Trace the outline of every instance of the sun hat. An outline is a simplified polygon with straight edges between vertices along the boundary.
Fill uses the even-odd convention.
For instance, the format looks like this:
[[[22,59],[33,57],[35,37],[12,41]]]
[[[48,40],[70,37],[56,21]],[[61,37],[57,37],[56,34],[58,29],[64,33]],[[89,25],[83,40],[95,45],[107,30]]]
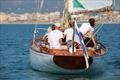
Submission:
[[[55,26],[60,27],[60,22],[59,24],[58,22],[54,24]]]

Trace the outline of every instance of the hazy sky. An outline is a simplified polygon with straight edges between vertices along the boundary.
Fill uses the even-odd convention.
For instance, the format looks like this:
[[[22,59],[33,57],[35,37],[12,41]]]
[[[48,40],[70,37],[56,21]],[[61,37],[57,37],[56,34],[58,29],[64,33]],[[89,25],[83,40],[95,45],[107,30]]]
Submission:
[[[9,12],[7,13],[12,12],[20,13],[31,12],[36,12],[37,11],[38,13],[37,6],[38,6],[37,3],[38,0],[4,0],[0,0],[0,12]],[[44,4],[42,9],[41,10],[39,9],[40,12],[44,12],[57,11],[61,11],[62,13],[64,5],[64,0],[44,0]],[[120,0],[115,0],[116,2],[116,4],[115,5],[118,10],[120,10],[120,6],[119,3],[120,5]],[[112,0],[107,0],[110,1]],[[42,0],[39,0],[40,1]]]
[[[38,0],[0,0],[0,11],[5,12],[15,12],[20,13],[29,12],[33,12],[38,11],[37,8],[38,4],[37,6],[37,2]],[[62,12],[64,3],[64,0],[44,0],[44,4],[42,9],[41,10],[42,12],[57,11],[58,10]],[[40,1],[42,0],[39,0]],[[39,10],[40,12],[40,9]]]

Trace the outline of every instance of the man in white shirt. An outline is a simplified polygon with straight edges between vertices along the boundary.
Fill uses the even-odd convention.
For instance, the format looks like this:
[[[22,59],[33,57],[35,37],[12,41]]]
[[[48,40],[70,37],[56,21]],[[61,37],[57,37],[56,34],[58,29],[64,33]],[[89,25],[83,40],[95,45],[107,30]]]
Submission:
[[[90,23],[82,23],[80,28],[79,29],[83,36],[84,35],[85,35],[89,32],[94,31],[94,28],[91,27]]]
[[[69,22],[69,28],[64,31],[64,39],[66,36],[66,40],[68,47],[72,45],[73,43],[73,31],[74,23],[71,19]],[[78,48],[80,43],[79,41],[79,37],[78,36],[74,34],[74,43],[77,43],[75,44]],[[79,43],[79,44],[78,45],[78,43]]]
[[[52,49],[60,49],[61,47],[62,42],[63,34],[59,29],[60,25],[61,24],[57,23],[55,25],[55,30],[51,31],[48,35],[48,42],[51,50]]]
[[[72,40],[73,36],[73,27],[71,25],[69,28],[64,31],[64,36],[66,36],[66,42],[69,42],[67,41]]]
[[[89,35],[89,38],[90,36],[93,42],[95,47],[96,47],[96,43],[94,37],[94,30],[95,20],[92,18],[90,18],[89,21],[89,23],[84,23],[80,26],[79,30],[84,37],[86,37],[86,35],[88,35],[87,38]]]

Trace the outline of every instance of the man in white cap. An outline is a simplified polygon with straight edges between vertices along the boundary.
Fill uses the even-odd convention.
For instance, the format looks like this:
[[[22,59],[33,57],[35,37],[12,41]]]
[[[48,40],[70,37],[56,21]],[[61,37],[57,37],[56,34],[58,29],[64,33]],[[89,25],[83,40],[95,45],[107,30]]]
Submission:
[[[60,26],[60,23],[56,23],[54,24],[55,26],[55,30],[52,30],[48,35],[48,42],[51,50],[52,49],[60,49],[61,47],[63,37],[63,33],[59,30]]]

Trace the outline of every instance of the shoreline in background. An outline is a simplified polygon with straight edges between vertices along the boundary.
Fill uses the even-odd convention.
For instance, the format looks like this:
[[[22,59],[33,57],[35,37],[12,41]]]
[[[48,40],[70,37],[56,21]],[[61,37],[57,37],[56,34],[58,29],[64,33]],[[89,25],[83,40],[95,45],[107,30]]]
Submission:
[[[1,24],[37,24],[35,23],[0,23]],[[51,23],[36,23],[39,24],[53,24]]]
[[[35,23],[0,23],[1,24],[37,24]],[[114,23],[108,22],[104,23],[96,23],[99,24],[120,24],[120,23],[112,22]],[[54,24],[52,23],[36,23],[39,24]],[[78,24],[80,24],[79,22]]]
[[[63,22],[64,18],[63,18],[62,14],[59,13],[61,12],[55,11],[57,12],[45,13],[26,13],[22,14],[12,13],[7,14],[9,13],[0,12],[0,24],[37,24],[35,23],[42,24],[49,24],[57,22]],[[110,11],[108,12],[104,12],[91,14],[87,13],[89,14],[84,14],[76,15],[78,23],[79,23],[83,22],[88,21],[89,18],[95,18],[97,24],[98,23],[113,24],[120,24],[120,19],[119,21],[120,17],[120,11]]]

